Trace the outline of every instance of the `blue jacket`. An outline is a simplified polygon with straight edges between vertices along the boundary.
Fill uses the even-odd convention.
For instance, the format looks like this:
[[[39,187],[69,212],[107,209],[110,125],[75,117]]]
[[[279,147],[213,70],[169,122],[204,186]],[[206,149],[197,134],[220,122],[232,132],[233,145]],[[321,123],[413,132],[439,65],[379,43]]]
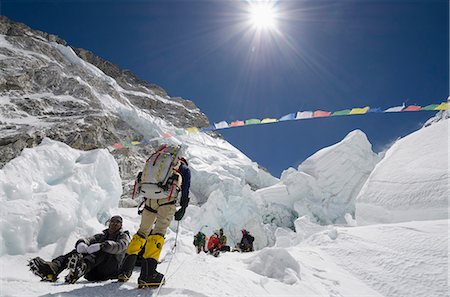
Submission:
[[[189,202],[189,193],[191,177],[191,173],[189,167],[183,163],[182,163],[180,167],[179,166],[179,171],[182,177],[181,196],[180,205],[186,207],[188,207],[187,206]]]

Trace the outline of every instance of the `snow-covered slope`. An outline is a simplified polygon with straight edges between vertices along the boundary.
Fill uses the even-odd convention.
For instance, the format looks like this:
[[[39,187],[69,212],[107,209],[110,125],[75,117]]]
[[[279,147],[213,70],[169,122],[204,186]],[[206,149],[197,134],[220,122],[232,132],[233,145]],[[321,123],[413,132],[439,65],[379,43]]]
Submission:
[[[23,148],[36,146],[46,137],[63,142],[76,149],[85,150],[110,147],[117,143],[124,144],[124,148],[113,154],[120,168],[120,175],[124,184],[123,198],[129,198],[131,193],[130,184],[136,175],[140,165],[152,149],[152,145],[158,146],[156,140],[146,145],[136,146],[126,145],[133,141],[149,140],[160,137],[164,132],[173,131],[173,128],[204,127],[209,125],[208,119],[195,105],[192,101],[171,97],[159,87],[139,79],[130,71],[121,69],[115,65],[85,50],[71,47],[59,37],[33,29],[0,15],[0,168],[19,154]],[[147,126],[144,121],[153,121],[155,125]],[[143,118],[144,123],[138,119]]]
[[[396,142],[386,153],[382,161],[378,163],[357,198],[357,219],[359,224],[400,222],[418,220],[448,219],[448,215],[450,186],[448,162],[449,152],[448,145],[450,120],[446,119],[432,124],[413,133]]]
[[[358,227],[354,228],[340,227],[318,232],[300,244],[288,247],[267,248],[253,253],[224,253],[217,258],[204,254],[196,254],[192,242],[193,233],[181,227],[179,232],[177,247],[173,256],[170,251],[174,245],[176,224],[172,224],[166,237],[166,243],[163,249],[162,263],[157,269],[167,275],[167,282],[159,292],[159,296],[215,296],[374,296],[399,297],[448,296],[447,275],[448,270],[447,263],[448,259],[446,243],[448,220],[438,221],[418,222]],[[0,280],[0,292],[2,296],[133,296],[155,295],[155,291],[136,291],[137,279],[139,275],[139,266],[135,270],[129,283],[122,284],[111,281],[90,283],[83,279],[72,285],[64,285],[62,279],[55,283],[42,282],[28,271],[25,264],[28,259],[37,255],[48,259],[72,248],[69,244],[64,250],[56,245],[49,245],[38,252],[14,256],[0,256],[0,267],[8,267],[8,273],[2,273]],[[134,232],[138,226],[135,209],[119,209],[120,213],[125,219],[125,227]],[[102,230],[97,225],[96,230]]]
[[[280,183],[272,187],[263,189],[256,192],[259,197],[268,203],[279,204],[296,211],[299,216],[307,215],[321,223],[345,223],[345,213],[355,214],[355,198],[378,160],[376,154],[372,151],[371,146],[365,134],[359,130],[355,130],[347,135],[341,142],[319,151],[300,164],[297,170],[291,168],[283,172]]]

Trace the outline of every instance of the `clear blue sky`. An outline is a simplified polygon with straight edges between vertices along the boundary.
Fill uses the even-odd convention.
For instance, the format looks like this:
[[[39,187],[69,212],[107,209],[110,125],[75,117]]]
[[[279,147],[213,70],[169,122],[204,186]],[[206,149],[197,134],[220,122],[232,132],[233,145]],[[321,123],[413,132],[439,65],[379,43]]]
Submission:
[[[259,31],[249,25],[248,3],[244,1],[68,1],[60,0],[48,1],[0,0],[0,13],[40,30],[58,35],[73,46],[87,49],[123,68],[129,69],[143,79],[161,86],[171,95],[193,100],[212,122],[242,120],[253,118],[278,117],[301,110],[314,110],[319,109],[331,111],[366,106],[386,108],[402,104],[426,105],[445,101],[449,93],[449,5],[447,0],[393,0],[325,1],[319,0],[275,1],[276,29]],[[224,137],[248,156],[277,176],[286,168],[296,166],[316,151],[339,141],[353,129],[360,129],[366,133],[376,152],[384,149],[396,139],[418,129],[434,112],[379,114],[308,120],[237,128],[222,131]]]

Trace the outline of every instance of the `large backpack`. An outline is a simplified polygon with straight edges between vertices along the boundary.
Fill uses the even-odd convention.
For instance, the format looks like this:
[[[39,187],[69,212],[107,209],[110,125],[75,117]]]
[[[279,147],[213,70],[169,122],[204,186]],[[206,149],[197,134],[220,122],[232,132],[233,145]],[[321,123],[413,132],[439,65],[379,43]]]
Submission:
[[[178,158],[181,151],[181,145],[163,145],[147,159],[146,163],[142,172],[140,184],[140,192],[145,198],[156,199],[169,198],[169,200],[178,196],[182,181],[181,175],[177,172]]]

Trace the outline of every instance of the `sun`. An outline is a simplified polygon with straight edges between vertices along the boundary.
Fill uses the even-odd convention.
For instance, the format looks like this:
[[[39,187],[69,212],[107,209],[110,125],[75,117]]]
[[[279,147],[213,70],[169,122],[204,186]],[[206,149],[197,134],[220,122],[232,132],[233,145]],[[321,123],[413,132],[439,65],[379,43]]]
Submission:
[[[272,30],[276,29],[276,21],[277,17],[275,8],[273,2],[269,2],[257,1],[259,2],[254,2],[250,4],[249,11],[250,17],[249,15],[249,20],[251,24],[255,29],[260,30]]]

